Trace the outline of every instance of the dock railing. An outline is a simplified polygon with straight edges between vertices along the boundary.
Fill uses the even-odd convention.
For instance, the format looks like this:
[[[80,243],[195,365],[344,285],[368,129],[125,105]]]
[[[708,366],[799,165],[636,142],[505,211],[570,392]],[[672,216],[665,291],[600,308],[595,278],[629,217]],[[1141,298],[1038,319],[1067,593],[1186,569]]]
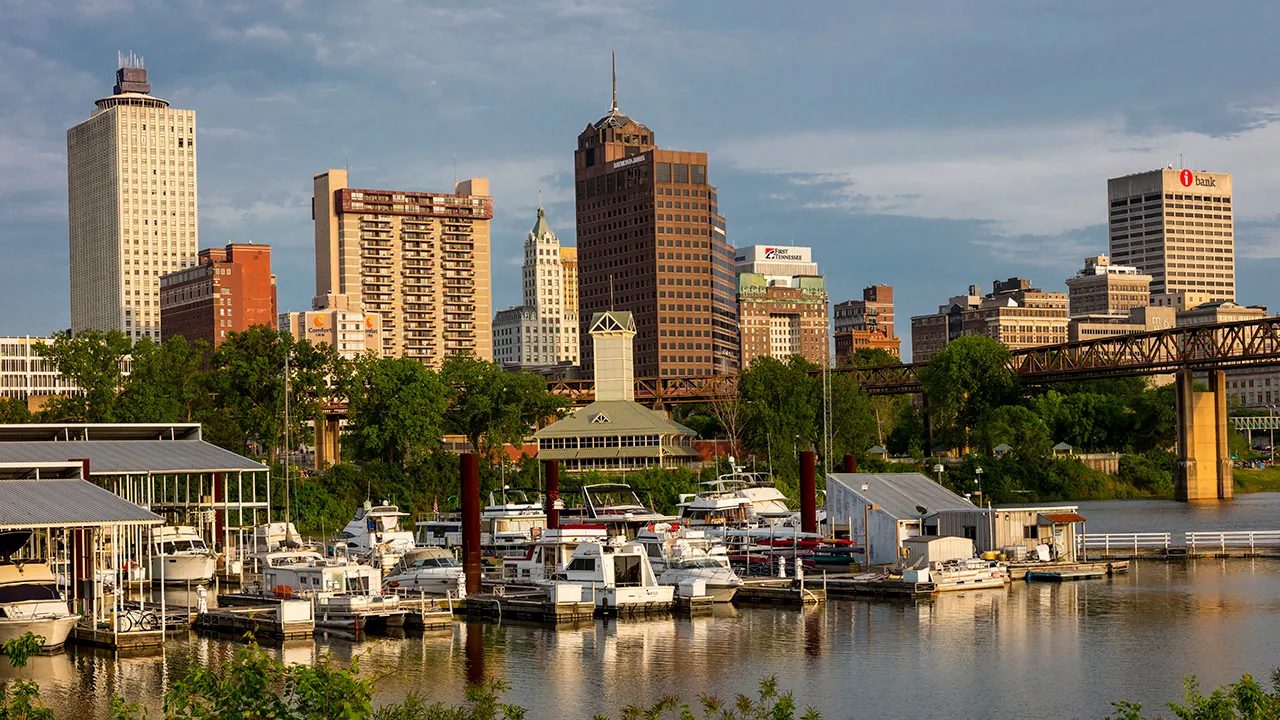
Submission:
[[[1189,553],[1218,551],[1223,553],[1231,549],[1255,551],[1260,548],[1280,548],[1280,530],[1259,531],[1185,532],[1185,544]]]
[[[1172,544],[1172,533],[1122,533],[1082,534],[1077,536],[1079,549],[1083,555],[1091,551],[1099,551],[1105,556],[1128,551],[1135,555],[1144,552],[1149,553],[1162,550],[1167,554]]]

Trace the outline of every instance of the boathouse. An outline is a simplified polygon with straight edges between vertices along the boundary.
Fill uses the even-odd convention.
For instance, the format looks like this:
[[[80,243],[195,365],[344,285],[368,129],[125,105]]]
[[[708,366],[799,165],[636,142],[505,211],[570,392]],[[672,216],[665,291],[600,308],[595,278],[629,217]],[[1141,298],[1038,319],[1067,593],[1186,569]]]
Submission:
[[[979,551],[995,550],[1003,552],[1012,559],[1035,559],[1037,546],[1044,545],[1051,559],[1075,561],[1078,529],[1086,521],[1075,505],[1057,505],[1053,506],[1015,506],[997,507],[992,510],[977,508],[942,511],[937,518],[939,532],[943,534],[964,534],[967,528],[975,528],[975,545]]]
[[[904,539],[915,536],[939,534],[938,514],[945,511],[984,512],[979,508],[921,473],[832,473],[827,476],[826,496],[828,521],[837,524],[848,524],[853,542],[868,546],[868,553],[872,564],[893,564],[901,558]],[[976,526],[957,533],[946,533],[974,539],[978,530]]]
[[[595,401],[535,433],[539,460],[558,460],[567,471],[592,470],[622,472],[650,467],[672,468],[701,462],[701,455],[692,445],[697,432],[669,419],[664,412],[652,410],[634,401],[633,339],[637,331],[631,312],[609,311],[593,315],[590,330],[594,351]]]

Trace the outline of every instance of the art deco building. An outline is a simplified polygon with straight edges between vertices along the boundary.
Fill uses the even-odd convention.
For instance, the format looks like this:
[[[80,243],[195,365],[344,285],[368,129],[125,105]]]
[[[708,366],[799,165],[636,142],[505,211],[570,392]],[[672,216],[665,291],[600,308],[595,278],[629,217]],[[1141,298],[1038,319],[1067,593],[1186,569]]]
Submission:
[[[812,259],[812,250],[807,247],[750,246],[735,250],[742,367],[748,367],[754,358],[764,356],[783,360],[796,354],[821,367],[829,361],[828,300],[823,279]]]
[[[276,279],[271,270],[271,246],[250,244],[228,244],[224,249],[211,248],[199,251],[198,265],[160,277],[161,322],[163,340],[179,335],[190,341],[202,340],[214,347],[220,346],[230,332],[240,332],[259,325],[275,330],[277,318]]]
[[[1186,309],[1213,300],[1234,301],[1236,297],[1232,181],[1231,174],[1168,168],[1108,180],[1110,243],[1111,260],[1116,264],[1132,266],[1152,277],[1150,290],[1154,304]]]
[[[579,279],[580,358],[584,368],[592,364],[592,348],[586,324],[595,314],[613,309],[631,313],[636,326],[635,371],[639,377],[733,374],[740,365],[732,247],[726,241],[724,218],[719,213],[716,187],[710,184],[707,153],[659,149],[653,131],[618,110],[615,89],[613,105],[605,116],[590,124],[580,133],[574,158]]]
[[[493,209],[486,178],[474,178],[458,183],[452,193],[349,188],[346,170],[331,169],[314,177],[313,216],[315,223],[316,283],[315,310],[344,310],[356,315],[377,315],[382,357],[410,357],[437,368],[450,354],[469,353],[481,359],[492,360],[490,248],[490,225]]]
[[[847,358],[862,349],[882,349],[896,357],[900,357],[900,339],[895,335],[893,289],[887,285],[875,285],[864,288],[862,300],[850,300],[836,304],[833,310],[835,351],[837,358]]]
[[[523,305],[499,311],[494,320],[494,360],[506,368],[530,368],[577,364],[578,356],[577,256],[575,247],[562,247],[546,219],[544,209],[538,208],[536,221],[525,241],[522,271]]]
[[[120,62],[113,94],[98,100],[91,116],[67,131],[71,332],[89,329],[122,331],[131,338],[161,338],[160,276],[195,265],[198,245],[196,127],[195,111],[172,108],[166,100],[152,96],[146,70],[138,59],[131,57]]]

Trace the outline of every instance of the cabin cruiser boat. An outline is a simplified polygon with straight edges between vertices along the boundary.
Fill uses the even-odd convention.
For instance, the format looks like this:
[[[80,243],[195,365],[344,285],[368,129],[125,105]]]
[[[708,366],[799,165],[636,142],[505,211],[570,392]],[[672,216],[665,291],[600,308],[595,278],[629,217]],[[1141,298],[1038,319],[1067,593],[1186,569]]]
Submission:
[[[975,558],[951,560],[930,562],[927,568],[904,570],[902,577],[905,582],[914,582],[933,583],[938,592],[988,588],[1002,588],[1011,582],[1007,564]]]
[[[653,522],[662,522],[673,519],[652,510],[644,505],[631,487],[623,483],[608,483],[589,485],[582,487],[583,507],[567,509],[561,512],[562,521],[573,522],[575,513],[579,522],[606,526],[609,535],[623,535],[633,538],[638,531]]]
[[[386,502],[376,507],[367,500],[339,536],[345,543],[348,553],[369,561],[371,565],[386,571],[395,565],[403,554],[415,546],[414,533],[399,528],[400,518],[408,516],[396,506]]]
[[[433,514],[429,517],[420,515],[415,524],[415,547],[421,547],[452,548],[461,546],[461,521],[456,519],[448,519],[442,518],[437,514]]]
[[[675,524],[660,523],[639,533],[635,541],[645,549],[659,584],[679,587],[681,583],[693,580],[703,580],[707,594],[717,603],[729,603],[743,583],[731,567],[725,546],[706,535],[703,531],[679,527]]]
[[[540,497],[535,493],[504,488],[500,497],[490,494],[489,503],[481,510],[481,544],[487,553],[499,557],[504,557],[523,554],[527,546],[547,524],[547,517]]]
[[[598,612],[603,614],[643,612],[670,609],[674,603],[675,586],[658,584],[644,547],[616,536],[606,541],[591,540],[579,543],[575,548],[568,564],[556,577],[557,581],[581,586],[584,601],[589,594]]]
[[[259,553],[267,553],[290,548],[296,549],[302,547],[301,536],[292,522],[270,522],[255,526],[252,543],[254,550]]]
[[[188,526],[164,526],[155,530],[152,535],[152,552],[148,571],[151,579],[168,583],[207,583],[212,579],[216,569],[217,557],[208,547],[205,540],[195,528]]]
[[[13,560],[9,559],[30,540],[31,531],[13,531],[0,534],[0,554],[4,559],[0,563],[0,644],[19,637],[29,632],[44,638],[44,650],[54,650],[62,647],[71,631],[81,616],[70,612],[65,598],[59,590],[56,576],[45,562]]]
[[[571,524],[555,529],[547,529],[541,534],[540,538],[531,544],[523,557],[508,557],[503,560],[502,571],[502,581],[515,584],[538,585],[552,581],[568,564],[578,545],[584,542],[603,542],[609,537],[605,525],[575,525]]]
[[[451,595],[458,598],[465,597],[465,580],[463,567],[449,550],[439,548],[416,548],[407,552],[390,571],[383,584],[387,590],[397,593],[423,593],[431,595]]]
[[[693,527],[720,528],[740,528],[779,525],[796,515],[788,506],[786,496],[774,486],[772,479],[767,474],[746,472],[741,466],[735,466],[733,472],[719,475],[716,480],[701,483],[702,490],[695,494],[681,496],[681,520]]]
[[[262,556],[262,593],[279,598],[310,598],[315,606],[316,625],[345,628],[360,628],[372,622],[383,622],[389,625],[403,624],[405,611],[399,607],[399,597],[381,592],[382,574],[380,569],[344,558],[329,558],[311,550],[282,550]]]

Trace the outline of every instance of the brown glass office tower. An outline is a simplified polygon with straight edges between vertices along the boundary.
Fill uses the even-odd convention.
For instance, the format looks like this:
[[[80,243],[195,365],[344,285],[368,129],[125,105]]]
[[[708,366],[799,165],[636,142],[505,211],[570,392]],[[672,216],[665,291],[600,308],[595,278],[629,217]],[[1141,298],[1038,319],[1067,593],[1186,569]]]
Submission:
[[[707,153],[658,149],[652,130],[618,111],[615,90],[612,110],[579,134],[575,160],[581,363],[590,369],[593,359],[588,326],[594,313],[613,309],[632,312],[637,327],[634,350],[636,377],[670,377],[737,373],[739,352],[733,248],[726,241],[724,218],[718,213],[716,188],[708,183]]]

